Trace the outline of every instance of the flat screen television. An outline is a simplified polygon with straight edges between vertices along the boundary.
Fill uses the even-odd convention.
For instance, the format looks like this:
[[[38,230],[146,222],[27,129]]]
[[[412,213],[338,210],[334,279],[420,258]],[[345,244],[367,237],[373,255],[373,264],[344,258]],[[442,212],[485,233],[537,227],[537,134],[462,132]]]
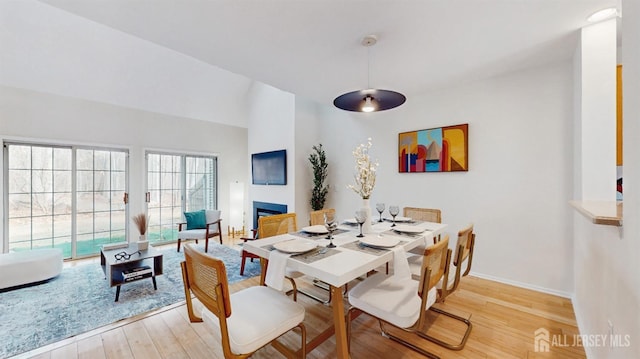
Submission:
[[[252,183],[255,185],[287,185],[286,149],[281,150],[252,154],[251,158],[252,170]]]

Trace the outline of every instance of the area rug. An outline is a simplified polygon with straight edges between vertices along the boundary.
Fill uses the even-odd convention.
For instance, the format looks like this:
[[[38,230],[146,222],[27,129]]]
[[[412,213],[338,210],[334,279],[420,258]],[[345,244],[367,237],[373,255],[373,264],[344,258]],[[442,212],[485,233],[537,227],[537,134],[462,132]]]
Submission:
[[[65,268],[58,277],[41,284],[0,293],[0,358],[6,358],[134,316],[185,300],[180,263],[184,258],[183,252],[177,253],[175,248],[163,250],[163,274],[156,277],[158,290],[154,290],[151,279],[140,280],[122,285],[119,301],[114,303],[116,288],[107,285],[102,268],[99,263],[91,263]],[[225,246],[210,243],[208,253],[225,261],[229,284],[258,275],[260,271],[259,261],[247,261],[244,276],[239,275],[241,255],[238,251]],[[196,246],[203,252],[203,246]]]

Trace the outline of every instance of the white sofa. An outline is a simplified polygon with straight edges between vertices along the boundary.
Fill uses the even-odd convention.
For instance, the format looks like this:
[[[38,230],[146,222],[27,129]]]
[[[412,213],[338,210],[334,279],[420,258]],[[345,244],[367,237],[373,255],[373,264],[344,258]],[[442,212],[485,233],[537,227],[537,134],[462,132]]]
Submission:
[[[46,280],[54,277],[60,274],[63,266],[63,259],[62,250],[58,248],[48,248],[25,251],[13,252],[0,254],[0,289],[22,285]]]

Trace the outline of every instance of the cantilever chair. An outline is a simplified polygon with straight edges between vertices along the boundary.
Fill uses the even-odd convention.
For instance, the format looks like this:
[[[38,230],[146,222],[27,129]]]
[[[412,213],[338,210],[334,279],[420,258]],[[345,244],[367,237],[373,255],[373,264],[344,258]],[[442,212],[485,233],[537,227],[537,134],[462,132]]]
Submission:
[[[457,289],[462,277],[469,274],[471,267],[475,237],[473,230],[473,224],[471,224],[458,232],[458,236],[453,261],[443,276],[436,286],[438,293],[438,302],[442,303],[451,294]],[[468,320],[434,307],[430,309],[435,312],[457,320],[465,321],[468,326],[460,342],[456,344],[449,343],[435,337],[425,335],[425,338],[448,349],[455,350],[461,350],[464,346],[471,330],[471,324]],[[414,257],[409,259],[409,263],[413,278],[416,278],[416,272],[420,270],[422,263],[416,261]],[[449,250],[449,256],[451,256],[451,250]],[[450,259],[447,259],[448,264]],[[463,267],[465,268],[462,273]]]
[[[441,223],[441,210],[439,209],[422,208],[410,207],[404,207],[403,212],[403,216],[411,218],[414,220],[418,220],[439,223]]]
[[[314,278],[314,285],[317,287],[328,291],[328,297],[326,300],[319,297],[309,292],[296,288],[297,291],[302,294],[323,304],[330,304],[332,297],[331,292],[328,287],[329,285]],[[331,214],[335,214],[335,208],[329,208],[327,209],[323,209],[310,212],[310,225],[324,225],[325,221],[325,214],[329,213]],[[304,274],[297,272],[290,272],[291,276],[297,278],[302,276]]]
[[[335,209],[331,208],[327,209],[323,209],[310,212],[310,225],[322,225],[325,223],[324,220],[325,213],[331,213],[335,214]]]
[[[471,269],[475,240],[475,235],[473,232],[473,224],[469,224],[468,226],[458,232],[458,237],[452,263],[455,268],[455,271],[451,268],[447,277],[443,278],[443,281],[438,286],[441,293],[439,301],[443,303],[447,296],[454,292],[457,289],[462,277],[468,275]]]
[[[208,243],[209,239],[218,236],[220,244],[222,244],[221,217],[221,210],[205,210],[206,224],[203,228],[188,229],[187,222],[178,223],[178,234],[177,251],[180,253],[181,241],[184,240],[194,239],[197,244],[199,240],[205,240],[205,252],[208,251]]]
[[[249,240],[257,240],[287,233],[294,232],[297,230],[297,217],[295,213],[287,213],[268,216],[263,216],[258,219],[257,237],[251,238],[241,238],[246,242]],[[293,288],[292,292],[294,301],[297,301],[297,286],[292,276],[298,276],[302,273],[286,271],[288,272],[286,277],[290,282]],[[242,257],[241,274],[243,274],[245,258],[259,258],[256,256],[243,250],[241,255]]]
[[[252,286],[230,295],[225,267],[222,261],[198,250],[187,244],[184,251],[185,261],[181,262],[184,288],[189,318],[191,322],[202,322],[220,338],[225,358],[246,358],[269,343],[288,357],[296,354],[275,339],[297,327],[301,330],[301,348],[302,358],[306,357],[306,331],[303,322],[305,315],[305,310],[303,306],[290,300],[277,291],[264,286]],[[192,301],[192,294],[197,298],[199,302]]]
[[[347,330],[349,342],[351,338],[351,319],[353,311],[359,310],[378,319],[382,335],[409,347],[430,358],[438,358],[435,355],[409,342],[386,331],[385,327],[386,323],[409,332],[417,334],[416,338],[425,338],[421,330],[425,323],[427,310],[436,302],[437,296],[436,285],[446,273],[448,266],[448,237],[444,237],[441,241],[427,248],[424,253],[421,280],[415,280],[410,277],[401,279],[380,272],[369,277],[355,286],[348,294],[348,299],[351,306],[347,315]]]
[[[439,209],[426,208],[408,207],[404,207],[403,212],[403,217],[408,217],[414,220],[426,221],[428,222],[441,223],[441,210]],[[424,247],[420,247],[411,253],[423,254]],[[440,235],[436,236],[438,237],[434,237],[434,243],[440,240]]]

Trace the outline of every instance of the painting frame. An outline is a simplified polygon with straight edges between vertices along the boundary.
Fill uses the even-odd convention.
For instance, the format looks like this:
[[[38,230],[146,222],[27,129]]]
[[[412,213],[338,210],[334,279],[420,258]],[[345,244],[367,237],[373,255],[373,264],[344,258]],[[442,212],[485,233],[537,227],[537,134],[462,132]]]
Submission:
[[[469,168],[468,143],[468,123],[398,133],[398,173],[462,172],[467,172]]]

